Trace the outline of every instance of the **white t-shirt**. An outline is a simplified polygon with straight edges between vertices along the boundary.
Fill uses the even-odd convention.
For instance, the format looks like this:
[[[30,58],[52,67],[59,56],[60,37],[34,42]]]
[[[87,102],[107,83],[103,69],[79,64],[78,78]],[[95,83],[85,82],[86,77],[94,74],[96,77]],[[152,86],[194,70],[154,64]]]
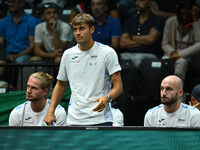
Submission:
[[[55,51],[55,47],[53,43],[54,43],[53,41],[53,37],[52,35],[48,33],[47,29],[46,25],[47,26],[46,22],[41,22],[43,23],[38,24],[35,29],[35,34],[34,39],[35,43],[43,43],[43,45],[46,51],[50,53]],[[56,29],[59,35],[59,37],[61,41],[65,41],[72,42],[74,38],[73,39],[73,34],[72,29],[69,24],[66,23],[60,20],[58,20],[57,23]]]
[[[28,101],[14,108],[10,114],[9,121],[9,125],[12,126],[44,126],[46,125],[44,121],[44,119],[46,115],[50,104],[50,100],[48,98],[47,101],[46,105],[42,111],[40,112],[34,112],[31,107],[30,103],[32,102]],[[58,105],[56,108],[55,112],[56,120],[56,126],[65,126],[66,124],[66,113],[64,109],[61,105]]]
[[[120,110],[115,108],[111,108],[112,113],[113,117],[113,122],[112,126],[124,126],[124,118],[123,114]]]
[[[101,112],[96,112],[92,110],[97,106],[98,102],[93,102],[94,99],[105,96],[109,92],[111,88],[110,75],[116,72],[122,70],[119,64],[117,55],[113,48],[110,47],[97,42],[95,42],[92,48],[87,51],[83,51],[78,48],[78,44],[75,46],[65,51],[62,57],[59,71],[57,79],[63,81],[69,81],[72,94],[71,95],[68,110],[67,123],[71,125],[87,125],[98,124],[106,122],[112,122],[112,116],[110,104],[107,104],[107,107]]]
[[[151,109],[146,113],[144,121],[144,126],[147,127],[200,127],[200,112],[197,108],[181,103],[181,104],[178,110],[172,113],[167,113],[164,109],[164,105],[162,104]]]

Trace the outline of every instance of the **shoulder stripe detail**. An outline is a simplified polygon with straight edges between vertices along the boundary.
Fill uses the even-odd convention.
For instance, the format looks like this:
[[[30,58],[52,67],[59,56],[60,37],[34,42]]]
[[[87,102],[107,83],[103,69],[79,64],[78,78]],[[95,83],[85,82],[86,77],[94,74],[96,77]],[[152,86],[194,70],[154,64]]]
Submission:
[[[148,110],[150,111],[154,111],[158,109],[163,108],[163,104],[161,104],[157,106],[150,109]]]
[[[182,108],[193,110],[196,110],[197,108],[191,106],[186,104],[182,104]]]
[[[29,103],[29,101],[26,101],[26,102],[15,107],[16,111],[17,110],[21,108],[25,105]]]

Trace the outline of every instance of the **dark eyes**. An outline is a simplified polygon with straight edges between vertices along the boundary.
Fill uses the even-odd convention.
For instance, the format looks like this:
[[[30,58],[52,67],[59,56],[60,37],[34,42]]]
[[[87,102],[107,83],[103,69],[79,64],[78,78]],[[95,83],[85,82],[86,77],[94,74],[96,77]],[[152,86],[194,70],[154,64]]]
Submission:
[[[166,90],[167,91],[172,91],[173,89],[171,87],[167,87]],[[161,87],[160,90],[164,90],[165,89]]]
[[[80,27],[80,30],[84,30],[86,28],[84,27]]]
[[[82,31],[85,30],[85,27],[82,27],[78,28],[73,28],[73,31],[76,32],[78,30]]]
[[[34,89],[38,89],[36,87],[32,87],[27,85],[27,88],[30,88],[36,90]]]

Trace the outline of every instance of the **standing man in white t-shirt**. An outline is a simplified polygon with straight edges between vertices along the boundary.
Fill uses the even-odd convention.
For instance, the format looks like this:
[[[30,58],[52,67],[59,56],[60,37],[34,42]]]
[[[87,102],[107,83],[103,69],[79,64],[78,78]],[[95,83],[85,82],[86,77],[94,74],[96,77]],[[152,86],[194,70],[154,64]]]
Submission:
[[[112,126],[113,117],[111,110],[111,101],[117,97],[123,90],[121,76],[120,74],[121,68],[119,64],[117,55],[114,49],[108,46],[94,41],[92,35],[95,29],[94,26],[95,22],[93,17],[88,14],[82,13],[74,17],[70,23],[73,29],[74,36],[78,44],[75,46],[65,51],[62,57],[58,75],[57,78],[58,80],[53,92],[52,99],[48,113],[45,118],[45,122],[49,125],[54,121],[56,121],[56,118],[54,114],[56,106],[60,101],[63,96],[66,86],[70,83],[71,93],[72,91],[68,109],[67,124],[72,125],[91,125]]]
[[[52,86],[53,77],[50,75],[46,73],[41,72],[37,72],[32,74],[29,78],[27,83],[27,87],[26,96],[27,102],[24,103],[14,108],[11,113],[9,119],[9,125],[12,126],[44,126],[47,124],[44,122],[44,118],[47,113],[50,104],[50,100],[46,97],[50,94]],[[51,125],[63,126],[66,125],[66,113],[63,107],[59,105],[58,105],[55,110],[56,122],[53,122]]]
[[[35,37],[34,42],[35,46],[34,50],[36,56],[31,58],[32,61],[38,60],[42,60],[53,61],[56,63],[60,63],[60,60],[64,50],[72,44],[74,39],[72,30],[69,24],[60,20],[59,17],[58,11],[58,7],[56,4],[52,3],[44,3],[41,8],[41,18],[45,21],[41,23],[36,26],[35,31]]]
[[[144,126],[147,127],[200,127],[200,121],[199,117],[200,115],[200,111],[196,108],[185,104],[180,102],[179,99],[182,96],[183,92],[183,85],[182,80],[178,77],[174,75],[170,75],[163,79],[161,83],[161,87],[160,91],[161,97],[161,102],[162,104],[151,109],[146,113],[144,121]]]

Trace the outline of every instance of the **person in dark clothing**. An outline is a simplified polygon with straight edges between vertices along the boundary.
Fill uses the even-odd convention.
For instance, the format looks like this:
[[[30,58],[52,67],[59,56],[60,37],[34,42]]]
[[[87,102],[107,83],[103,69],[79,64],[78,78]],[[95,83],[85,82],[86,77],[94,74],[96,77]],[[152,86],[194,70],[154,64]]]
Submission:
[[[124,116],[124,125],[127,126],[143,126],[144,116],[147,110],[153,105],[153,100],[150,98],[152,98],[151,93],[148,87],[146,82],[139,69],[135,68],[130,68],[132,69],[126,69],[122,70],[121,74],[123,83],[123,86],[124,92],[116,99],[116,103],[113,103],[113,107],[115,107],[119,108],[122,112]]]
[[[162,33],[163,31],[164,21],[162,18],[151,13],[151,0],[137,0],[135,1],[136,5],[137,13],[133,14],[132,16],[127,19],[123,25],[123,28],[120,40],[121,54],[120,53],[121,60],[131,60],[135,67],[139,67],[140,63],[145,59],[153,59],[162,57],[163,53],[163,52],[160,45],[161,41]]]

